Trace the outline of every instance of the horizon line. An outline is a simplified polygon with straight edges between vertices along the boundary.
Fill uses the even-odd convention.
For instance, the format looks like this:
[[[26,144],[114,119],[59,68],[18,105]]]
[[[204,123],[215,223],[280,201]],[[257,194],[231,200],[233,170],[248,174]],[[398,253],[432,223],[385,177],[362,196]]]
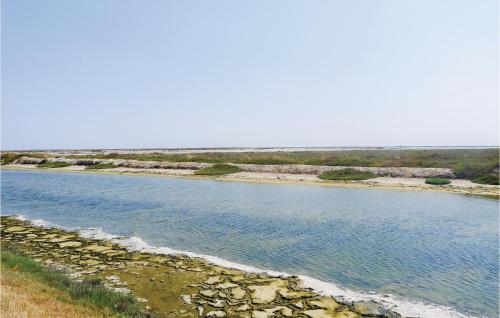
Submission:
[[[496,148],[500,148],[500,145],[441,145],[437,146],[421,145],[417,145],[405,146],[401,145],[391,146],[385,145],[387,146],[240,146],[204,147],[148,147],[142,148],[138,147],[124,148],[117,147],[105,148],[35,148],[31,149],[27,148],[19,149],[0,149],[0,152],[25,152],[48,151],[95,151],[118,150],[134,150],[138,151],[145,150],[169,150],[173,151],[190,150],[249,150],[254,149],[258,150],[289,149],[346,149],[344,150],[353,149],[370,149],[375,150],[379,149],[400,148],[404,149],[405,148],[449,148],[453,149],[462,148],[480,148],[485,149]]]

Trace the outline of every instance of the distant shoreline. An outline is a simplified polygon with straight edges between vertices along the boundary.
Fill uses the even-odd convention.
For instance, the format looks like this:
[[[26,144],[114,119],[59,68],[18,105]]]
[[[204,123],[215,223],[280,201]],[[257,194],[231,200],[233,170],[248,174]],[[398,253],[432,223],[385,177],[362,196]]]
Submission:
[[[407,178],[381,177],[367,180],[357,181],[332,181],[322,180],[313,175],[303,174],[269,173],[245,172],[241,172],[229,175],[219,176],[197,176],[193,174],[195,170],[183,169],[144,169],[119,167],[110,169],[90,170],[85,170],[85,166],[70,166],[62,168],[53,168],[47,169],[39,168],[35,165],[21,164],[9,164],[1,166],[1,169],[8,170],[40,171],[49,172],[62,172],[129,175],[171,177],[232,182],[262,183],[269,184],[290,184],[324,186],[347,188],[372,189],[398,190],[407,191],[428,191],[485,196],[500,199],[500,187],[493,185],[486,185],[473,183],[468,180],[456,179],[451,179],[451,184],[444,186],[437,186],[425,184],[425,180],[421,178]]]
[[[3,152],[32,153],[43,153],[51,155],[60,155],[107,154],[111,153],[128,154],[150,154],[154,153],[167,154],[186,154],[209,153],[249,153],[254,152],[258,153],[279,152],[283,153],[298,152],[323,152],[328,151],[332,152],[351,151],[376,151],[399,150],[474,150],[499,149],[500,146],[485,145],[481,146],[343,146],[305,147],[218,147],[214,148],[206,147],[193,147],[165,148],[108,148],[94,149],[90,148],[72,149],[37,149],[3,150]]]
[[[217,164],[236,166],[231,172],[259,173],[263,175],[230,175],[234,177],[249,179],[279,179],[275,174],[312,175],[312,180],[306,176],[301,176],[299,181],[317,181],[316,175],[322,178],[336,179],[334,171],[349,169],[359,170],[364,173],[344,172],[352,175],[340,177],[345,180],[356,180],[377,177],[406,178],[396,184],[406,186],[420,186],[418,179],[409,183],[408,178],[428,178],[465,179],[481,185],[498,185],[499,148],[465,147],[461,149],[454,147],[415,147],[335,148],[236,148],[226,149],[222,148],[162,150],[91,150],[87,151],[77,150],[69,150],[34,152],[2,152],[2,164],[36,164],[43,168],[59,168],[65,166],[93,166],[92,169],[114,168],[112,167],[143,169],[160,169],[196,170],[207,169]],[[394,186],[394,179],[380,179],[367,181],[373,183]],[[453,186],[470,189],[478,187],[458,180]],[[229,174],[212,170],[211,174]],[[167,174],[185,174],[171,171]],[[291,175],[284,178],[295,180]],[[159,170],[154,173],[163,173],[165,170]],[[206,173],[199,171],[195,173]]]

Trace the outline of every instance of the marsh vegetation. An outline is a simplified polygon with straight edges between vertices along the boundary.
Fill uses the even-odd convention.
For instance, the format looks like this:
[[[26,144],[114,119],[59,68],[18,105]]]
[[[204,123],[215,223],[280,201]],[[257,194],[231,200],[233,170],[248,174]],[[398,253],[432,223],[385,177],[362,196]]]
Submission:
[[[434,168],[449,168],[453,170],[457,178],[468,179],[478,183],[498,184],[499,158],[499,148],[490,148],[488,149],[438,149],[400,150],[355,150],[333,151],[308,151],[286,152],[219,152],[172,154],[163,153],[131,154],[111,153],[107,154],[77,155],[70,157],[81,158],[122,159],[149,161],[192,162],[223,163],[254,164],[267,164],[271,165],[288,164],[322,165],[329,166],[372,167],[411,167]]]
[[[62,162],[45,162],[37,165],[38,168],[59,168],[71,166],[71,164],[70,163]]]
[[[118,167],[112,163],[108,163],[110,164],[98,164],[86,166],[85,170],[91,170],[106,169],[110,169]]]
[[[216,164],[210,167],[200,169],[196,171],[195,170],[195,175],[210,175],[208,176],[225,175],[240,172],[240,168],[237,167],[232,165],[226,164]]]
[[[448,179],[442,178],[427,178],[425,181],[426,184],[437,185],[446,185],[451,183],[452,182]]]
[[[485,184],[499,184],[499,148],[490,148],[488,149],[419,149],[389,150],[385,149],[326,151],[264,152],[222,152],[178,153],[107,153],[98,152],[82,155],[68,155],[67,158],[84,159],[92,158],[99,159],[116,159],[165,162],[199,162],[220,164],[222,163],[279,165],[284,164],[294,164],[355,167],[406,167],[429,168],[448,168],[453,170],[456,178],[472,180],[473,182]],[[43,153],[26,152],[22,153],[2,153],[2,164],[11,163],[23,155],[38,158],[47,156]],[[99,165],[94,168],[99,169]]]
[[[322,173],[318,176],[320,179],[327,180],[364,180],[374,178],[377,176],[371,172],[356,170],[358,169],[346,168],[348,169],[335,170],[329,171]]]

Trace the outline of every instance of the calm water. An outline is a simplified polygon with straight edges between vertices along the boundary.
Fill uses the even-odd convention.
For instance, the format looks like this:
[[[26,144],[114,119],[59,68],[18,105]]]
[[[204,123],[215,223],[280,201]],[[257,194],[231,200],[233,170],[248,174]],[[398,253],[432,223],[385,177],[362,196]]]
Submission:
[[[498,317],[499,244],[498,240],[499,204],[496,200],[441,193],[338,188],[314,186],[250,184],[154,177],[15,171],[2,171],[2,214],[23,214],[30,218],[39,218],[68,227],[100,227],[106,232],[118,235],[140,237],[150,244],[217,256],[229,260],[262,268],[309,276],[359,291],[395,295],[399,298],[448,306],[462,313],[475,316]]]

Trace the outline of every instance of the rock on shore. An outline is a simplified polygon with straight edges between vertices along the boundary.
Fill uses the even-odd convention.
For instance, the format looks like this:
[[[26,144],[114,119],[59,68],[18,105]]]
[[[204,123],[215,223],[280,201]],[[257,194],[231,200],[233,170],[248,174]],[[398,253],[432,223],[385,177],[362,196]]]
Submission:
[[[145,308],[162,317],[231,317],[254,318],[293,317],[325,318],[400,317],[397,313],[385,309],[377,303],[361,302],[344,304],[331,297],[322,296],[303,286],[297,277],[276,277],[260,273],[248,273],[238,270],[213,265],[202,259],[189,257],[184,255],[160,255],[136,252],[131,252],[113,242],[83,238],[76,232],[71,232],[50,228],[35,227],[29,222],[10,217],[2,216],[1,239],[2,248],[15,250],[49,266],[67,271],[70,276],[77,280],[86,277],[98,277],[104,279],[107,287],[120,292],[132,293],[145,304]]]

